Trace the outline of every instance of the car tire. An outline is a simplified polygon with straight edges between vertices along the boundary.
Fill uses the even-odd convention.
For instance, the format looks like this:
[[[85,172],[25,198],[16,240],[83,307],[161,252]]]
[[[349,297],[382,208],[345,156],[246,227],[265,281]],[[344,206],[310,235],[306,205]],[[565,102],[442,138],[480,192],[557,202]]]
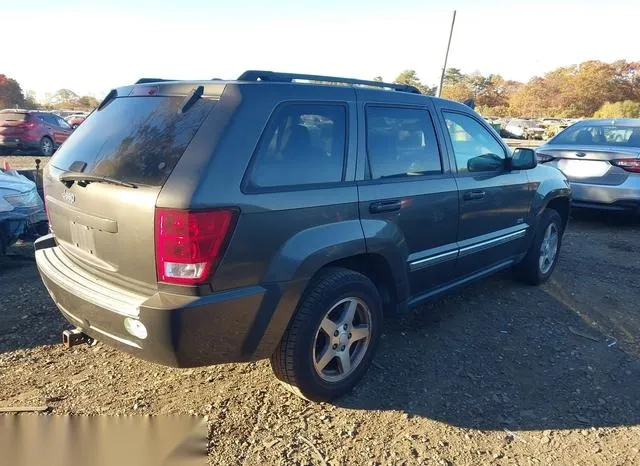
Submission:
[[[547,281],[556,267],[559,256],[564,229],[564,224],[561,217],[557,211],[552,209],[546,209],[543,213],[538,224],[533,241],[524,259],[516,266],[515,271],[518,278],[525,283],[532,285],[539,285]]]
[[[50,156],[53,154],[54,150],[54,144],[52,139],[47,136],[44,136],[40,141],[40,153],[44,156]]]
[[[305,399],[312,401],[328,401],[350,392],[365,374],[372,360],[379,341],[383,323],[382,302],[376,286],[364,275],[348,269],[328,268],[314,278],[305,292],[279,345],[271,357],[271,366],[276,376],[288,390]]]

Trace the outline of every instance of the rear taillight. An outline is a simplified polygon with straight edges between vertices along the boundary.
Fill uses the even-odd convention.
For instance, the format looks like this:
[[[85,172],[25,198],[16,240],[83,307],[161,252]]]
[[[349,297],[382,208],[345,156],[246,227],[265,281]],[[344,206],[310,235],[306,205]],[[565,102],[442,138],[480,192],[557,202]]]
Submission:
[[[549,162],[555,159],[554,158],[554,157],[549,155],[540,153],[536,153],[537,161],[537,162],[541,164]]]
[[[621,168],[627,171],[635,173],[640,173],[640,158],[628,158],[624,159],[611,160],[611,164]]]
[[[19,125],[20,128],[27,129],[27,130],[35,128],[36,124],[35,122],[24,122]]]
[[[219,210],[194,212],[183,210],[157,208],[156,212],[155,225],[155,242],[157,277],[158,281],[177,284],[196,285],[207,281],[220,260],[228,238],[233,229],[235,221],[235,210]]]

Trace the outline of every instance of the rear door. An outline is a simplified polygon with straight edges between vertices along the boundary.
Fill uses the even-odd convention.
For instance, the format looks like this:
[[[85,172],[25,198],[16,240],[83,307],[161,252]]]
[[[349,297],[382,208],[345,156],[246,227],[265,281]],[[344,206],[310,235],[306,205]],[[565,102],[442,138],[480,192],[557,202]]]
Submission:
[[[153,96],[117,97],[101,109],[94,112],[69,138],[51,160],[45,171],[46,201],[52,229],[63,252],[92,275],[135,290],[156,288],[156,278],[154,244],[154,220],[156,199],[163,185],[205,119],[215,105],[215,100],[200,98],[186,112],[182,112],[185,99],[184,95],[163,96],[158,92]],[[101,182],[84,183],[80,182],[62,183],[58,177],[67,171],[110,178],[129,185],[123,186]]]
[[[39,118],[42,123],[44,131],[43,134],[51,137],[54,142],[56,146],[60,144],[60,137],[61,139],[60,131],[58,128],[58,124],[55,115],[47,113],[40,113]]]
[[[384,93],[359,90],[359,101],[360,155],[358,159],[362,178],[358,183],[360,217],[369,250],[378,241],[392,239],[394,248],[406,247],[408,254],[406,261],[412,296],[418,296],[452,279],[457,255],[456,238],[458,223],[457,187],[446,156],[441,150],[434,123],[433,107],[427,98],[412,98],[417,104],[398,104],[398,93]]]
[[[54,128],[54,133],[56,140],[56,144],[61,144],[68,138],[72,131],[71,128],[67,122],[58,116],[54,116],[56,124]]]
[[[508,149],[492,129],[479,116],[456,107],[448,108],[444,103],[439,114],[448,133],[447,146],[455,161],[456,175],[459,191],[460,217],[458,237],[459,253],[456,271],[457,276],[467,276],[508,260],[525,249],[525,236],[529,227],[529,214],[534,192],[530,189],[526,171],[505,170],[505,158],[509,155]]]

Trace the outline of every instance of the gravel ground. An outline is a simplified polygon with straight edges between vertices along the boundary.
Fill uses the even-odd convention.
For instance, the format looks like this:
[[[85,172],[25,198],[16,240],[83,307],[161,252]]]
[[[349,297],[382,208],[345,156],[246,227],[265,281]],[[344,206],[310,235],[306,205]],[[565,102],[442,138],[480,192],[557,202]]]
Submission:
[[[71,327],[60,317],[37,275],[30,243],[15,246],[8,257],[0,258],[0,407],[47,404],[52,414],[198,414],[208,416],[210,464],[438,464],[443,465],[486,464],[631,465],[640,463],[640,242],[640,222],[609,216],[582,214],[572,219],[563,246],[562,257],[551,281],[538,289],[518,284],[506,273],[482,281],[396,319],[390,319],[374,364],[354,393],[330,405],[304,402],[283,389],[272,376],[267,362],[232,364],[189,370],[167,368],[132,358],[101,344],[64,349],[59,343],[61,330]]]

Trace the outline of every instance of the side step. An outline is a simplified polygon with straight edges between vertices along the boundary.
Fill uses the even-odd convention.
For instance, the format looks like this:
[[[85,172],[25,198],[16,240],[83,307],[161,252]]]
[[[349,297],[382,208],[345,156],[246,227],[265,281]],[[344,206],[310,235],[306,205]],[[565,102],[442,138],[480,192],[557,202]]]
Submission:
[[[71,330],[66,330],[62,332],[62,343],[68,348],[82,344],[87,344],[92,347],[96,342],[96,340],[82,332],[79,328]]]

